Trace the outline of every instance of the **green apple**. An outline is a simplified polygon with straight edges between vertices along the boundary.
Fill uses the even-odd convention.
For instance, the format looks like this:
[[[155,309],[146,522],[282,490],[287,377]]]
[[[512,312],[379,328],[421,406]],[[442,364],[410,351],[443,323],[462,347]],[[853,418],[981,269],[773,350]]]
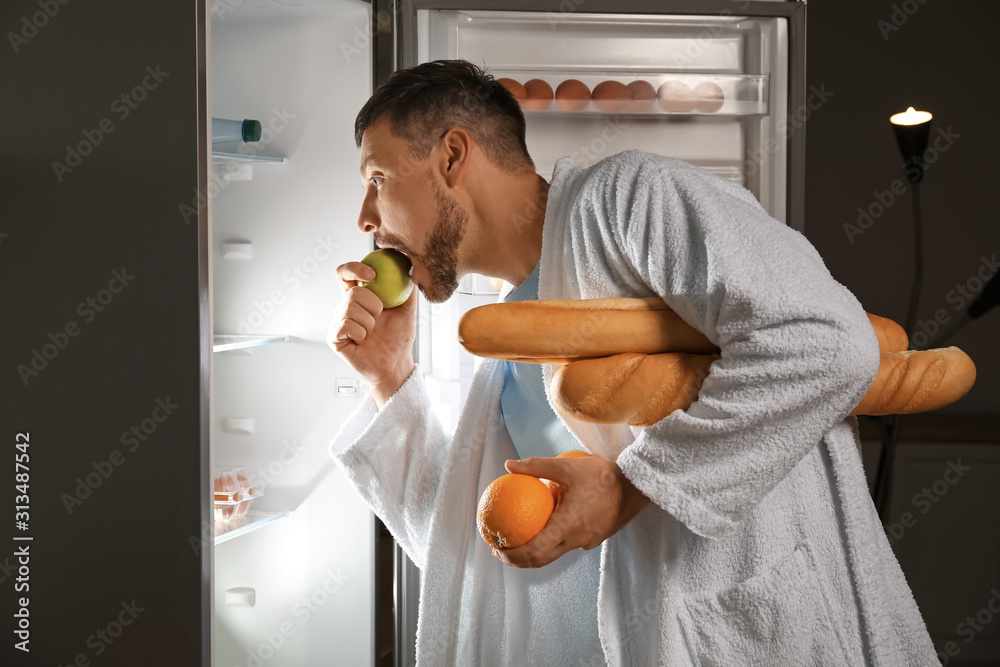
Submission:
[[[376,294],[382,302],[385,308],[394,308],[404,303],[409,297],[413,289],[412,274],[412,264],[407,256],[401,252],[391,249],[379,249],[368,254],[360,261],[375,270],[376,276],[375,281],[357,281],[358,285],[368,288]]]

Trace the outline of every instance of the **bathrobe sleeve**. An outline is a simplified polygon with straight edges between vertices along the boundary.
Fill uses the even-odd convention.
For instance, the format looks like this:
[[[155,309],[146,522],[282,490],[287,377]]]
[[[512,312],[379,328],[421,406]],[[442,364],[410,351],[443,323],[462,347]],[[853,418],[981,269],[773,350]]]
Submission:
[[[330,445],[330,454],[371,509],[382,521],[413,562],[423,571],[426,563],[427,542],[442,474],[443,463],[450,441],[433,411],[422,374],[417,368],[394,395],[379,410],[370,393],[342,427]]]
[[[661,297],[683,318],[721,348],[721,358],[713,364],[696,401],[686,410],[677,410],[646,430],[616,460],[626,476],[654,502],[702,537],[721,537],[736,526],[838,422],[845,419],[870,386],[880,364],[877,340],[861,305],[849,291],[833,279],[813,246],[799,233],[769,216],[747,190],[678,161],[658,162],[646,154],[633,153],[608,173],[592,175],[597,181],[586,188],[598,193],[588,216],[600,231],[599,251],[623,284],[638,284]]]

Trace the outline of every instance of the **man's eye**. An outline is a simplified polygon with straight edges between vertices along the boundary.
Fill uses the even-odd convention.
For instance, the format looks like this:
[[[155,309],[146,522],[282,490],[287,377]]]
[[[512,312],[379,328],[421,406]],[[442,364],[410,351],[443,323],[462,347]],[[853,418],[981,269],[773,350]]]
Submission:
[[[370,182],[375,186],[377,190],[380,190],[382,186],[383,176],[374,176],[370,178]]]

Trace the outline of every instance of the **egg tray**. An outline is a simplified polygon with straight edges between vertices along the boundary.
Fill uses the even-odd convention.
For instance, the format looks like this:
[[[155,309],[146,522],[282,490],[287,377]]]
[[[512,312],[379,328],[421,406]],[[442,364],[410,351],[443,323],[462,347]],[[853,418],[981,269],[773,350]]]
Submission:
[[[215,522],[226,522],[245,515],[254,499],[264,496],[259,486],[250,483],[249,476],[243,468],[217,471],[213,480],[213,503]]]
[[[498,81],[511,91],[526,114],[575,114],[596,115],[619,114],[647,116],[706,115],[762,116],[768,113],[767,75],[696,73],[637,73],[578,71],[503,70],[492,72]]]

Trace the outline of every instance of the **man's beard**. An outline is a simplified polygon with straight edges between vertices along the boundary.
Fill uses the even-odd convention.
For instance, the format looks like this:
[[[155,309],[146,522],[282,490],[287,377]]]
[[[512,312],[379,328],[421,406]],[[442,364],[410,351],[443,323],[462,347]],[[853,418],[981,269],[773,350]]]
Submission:
[[[425,255],[421,256],[428,276],[426,285],[421,286],[421,291],[431,303],[441,303],[449,299],[458,288],[457,263],[459,246],[466,232],[468,215],[455,200],[447,196],[435,180],[430,181],[437,209],[437,222],[428,237],[425,249]]]

